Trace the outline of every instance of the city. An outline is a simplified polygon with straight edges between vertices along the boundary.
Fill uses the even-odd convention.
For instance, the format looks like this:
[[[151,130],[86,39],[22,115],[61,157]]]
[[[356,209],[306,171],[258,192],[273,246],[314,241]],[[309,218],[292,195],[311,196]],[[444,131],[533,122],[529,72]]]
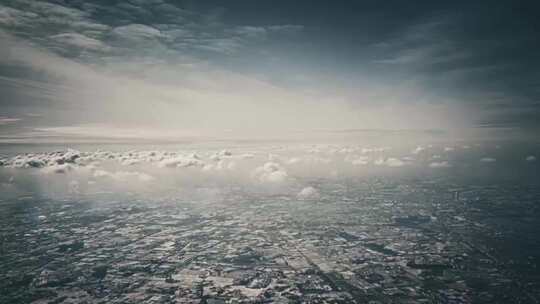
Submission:
[[[493,185],[457,184],[452,176],[443,176],[435,180],[420,180],[415,177],[394,177],[381,175],[373,177],[313,178],[307,182],[314,186],[295,195],[250,189],[247,185],[233,182],[219,189],[219,196],[211,186],[201,186],[191,196],[180,192],[170,192],[152,199],[142,198],[136,193],[103,192],[67,194],[64,199],[27,196],[1,201],[2,267],[1,302],[12,303],[510,303],[536,303],[540,295],[537,266],[539,245],[535,236],[538,231],[535,221],[539,211],[540,188],[512,183]],[[223,158],[233,158],[236,153],[220,152]]]

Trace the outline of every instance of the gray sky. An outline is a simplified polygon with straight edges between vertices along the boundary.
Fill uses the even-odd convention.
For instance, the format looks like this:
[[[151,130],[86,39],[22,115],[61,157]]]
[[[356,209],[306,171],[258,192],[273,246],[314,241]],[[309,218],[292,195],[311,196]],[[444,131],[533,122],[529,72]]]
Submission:
[[[540,126],[540,61],[538,4],[512,1],[370,1],[188,1],[144,0],[116,1],[68,1],[4,0],[0,5],[0,134],[3,140],[45,138],[63,135],[90,137],[178,138],[206,136],[277,137],[297,132],[358,130],[363,129],[392,130],[443,130],[461,137],[475,130],[515,130],[519,134],[534,134]]]

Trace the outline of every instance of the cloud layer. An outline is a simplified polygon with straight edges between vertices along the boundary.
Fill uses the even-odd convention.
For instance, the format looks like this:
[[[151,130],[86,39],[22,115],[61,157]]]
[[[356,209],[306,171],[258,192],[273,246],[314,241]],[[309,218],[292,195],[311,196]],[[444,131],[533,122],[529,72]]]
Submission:
[[[48,152],[14,153],[17,149],[5,150],[6,154],[0,156],[0,199],[28,195],[61,199],[74,196],[92,196],[109,193],[118,193],[151,198],[160,197],[181,197],[193,201],[223,199],[222,193],[240,193],[258,195],[280,196],[291,202],[299,200],[316,203],[329,201],[329,187],[346,187],[351,183],[361,183],[366,180],[389,181],[401,178],[416,179],[420,176],[427,181],[456,178],[465,181],[507,180],[510,174],[532,183],[537,181],[538,164],[529,157],[538,152],[538,146],[519,147],[489,143],[453,143],[454,150],[445,152],[448,143],[432,144],[422,143],[422,153],[413,153],[419,145],[391,146],[324,144],[319,145],[282,143],[257,144],[253,143],[224,145],[220,143],[211,145],[185,144],[177,147],[169,145],[157,147],[153,144],[131,149],[129,145],[118,146],[114,145],[102,150],[93,150],[92,146],[85,145],[83,150],[60,150],[52,149]],[[28,145],[21,145],[18,149],[26,149]],[[448,182],[447,188],[452,189],[452,182]]]

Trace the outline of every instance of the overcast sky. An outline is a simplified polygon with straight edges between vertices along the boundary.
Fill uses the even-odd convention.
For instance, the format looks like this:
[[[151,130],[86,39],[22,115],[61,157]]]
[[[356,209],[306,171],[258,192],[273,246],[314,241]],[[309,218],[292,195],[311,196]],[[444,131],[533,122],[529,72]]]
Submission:
[[[148,138],[234,135],[252,137],[311,131],[335,131],[365,129],[400,130],[444,130],[462,135],[472,129],[516,130],[524,134],[533,134],[540,128],[540,30],[539,5],[524,1],[195,1],[152,0],[108,1],[58,0],[2,0],[0,6],[0,134],[3,140],[61,135],[100,137],[143,137]]]

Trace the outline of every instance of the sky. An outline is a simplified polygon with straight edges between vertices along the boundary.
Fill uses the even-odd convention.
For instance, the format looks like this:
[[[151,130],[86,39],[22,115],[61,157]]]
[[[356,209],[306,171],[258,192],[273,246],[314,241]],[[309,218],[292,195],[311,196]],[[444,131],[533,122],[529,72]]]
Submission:
[[[126,1],[38,0],[1,0],[0,8],[0,142],[51,141],[59,138],[164,139],[309,137],[315,134],[353,134],[367,130],[384,131],[412,131],[446,134],[461,138],[476,134],[484,135],[533,137],[540,128],[540,30],[539,5],[529,1],[214,1],[132,0]]]

